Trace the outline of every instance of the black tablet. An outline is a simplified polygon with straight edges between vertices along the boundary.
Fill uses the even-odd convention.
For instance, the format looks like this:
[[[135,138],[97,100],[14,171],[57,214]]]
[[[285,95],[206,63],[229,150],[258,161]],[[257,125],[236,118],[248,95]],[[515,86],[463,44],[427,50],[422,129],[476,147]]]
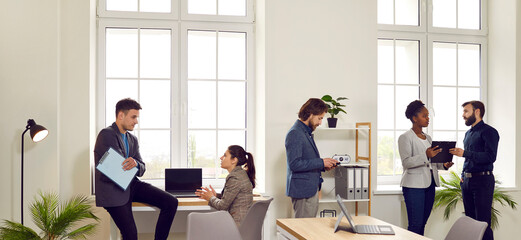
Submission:
[[[449,154],[449,149],[454,148],[455,148],[456,144],[456,141],[433,141],[431,146],[434,147],[438,146],[443,149],[442,150],[442,151],[438,153],[435,157],[431,158],[431,162],[434,163],[439,163],[452,162],[453,156],[450,152]]]

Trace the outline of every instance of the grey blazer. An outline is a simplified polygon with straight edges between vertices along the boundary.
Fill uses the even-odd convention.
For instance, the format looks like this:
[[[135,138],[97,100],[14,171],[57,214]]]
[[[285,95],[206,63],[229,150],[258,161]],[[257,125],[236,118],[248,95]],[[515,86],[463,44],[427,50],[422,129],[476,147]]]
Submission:
[[[403,169],[403,174],[400,186],[412,188],[428,188],[431,184],[431,179],[434,178],[436,186],[439,186],[439,182],[438,169],[444,169],[443,163],[430,163],[430,159],[427,158],[426,152],[427,148],[413,130],[411,129],[400,136],[398,140],[399,153],[401,158]],[[432,140],[430,136],[426,134],[425,135],[430,146],[432,144]],[[432,178],[430,172],[429,164],[432,164]]]
[[[209,202],[209,206],[210,206],[218,210],[227,210],[230,214],[234,220],[237,226],[240,226],[241,221],[242,221],[247,213],[253,202],[252,184],[245,170],[238,166],[232,170],[226,178],[225,187],[224,185],[223,191],[220,198],[216,197],[212,197]]]

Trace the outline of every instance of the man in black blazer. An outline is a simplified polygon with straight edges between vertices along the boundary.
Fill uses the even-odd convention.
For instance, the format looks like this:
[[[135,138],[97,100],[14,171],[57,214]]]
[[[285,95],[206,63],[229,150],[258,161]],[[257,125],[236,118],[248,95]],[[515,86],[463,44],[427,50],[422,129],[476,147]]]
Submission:
[[[146,170],[145,165],[141,158],[137,138],[127,131],[132,131],[138,122],[139,112],[141,105],[134,100],[127,98],[119,101],[116,105],[116,121],[110,126],[100,131],[96,141],[94,152],[96,166],[102,157],[107,151],[111,147],[126,158],[121,167],[125,170],[129,170],[135,167],[138,168],[137,175],[132,181],[125,191],[117,185],[110,179],[97,170],[95,173],[95,185],[96,205],[106,209],[119,229],[124,240],[131,239],[137,239],[137,230],[132,211],[132,202],[140,202],[155,206],[161,209],[155,231],[155,239],[167,239],[178,205],[178,201],[174,196],[147,183],[140,181],[137,176],[141,177]]]

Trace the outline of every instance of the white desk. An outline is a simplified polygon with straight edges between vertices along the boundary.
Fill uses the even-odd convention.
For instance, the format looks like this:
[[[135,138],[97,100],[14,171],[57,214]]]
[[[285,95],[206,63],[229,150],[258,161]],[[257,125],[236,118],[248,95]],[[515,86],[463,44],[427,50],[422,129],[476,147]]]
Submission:
[[[206,211],[215,211],[215,209],[211,208],[206,200],[195,198],[178,198],[178,207],[174,221],[171,228],[171,232],[175,231],[178,232],[184,232],[186,229],[186,217],[190,212],[199,211],[205,212]],[[135,221],[138,228],[138,232],[154,232],[156,223],[157,222],[158,208],[150,206],[146,204],[134,202],[132,209],[134,216]],[[112,219],[110,221],[110,239],[115,240],[119,239],[118,236],[119,230]],[[267,200],[267,197],[259,196],[254,196],[254,202],[262,200]],[[152,218],[155,220],[153,222],[147,221],[140,218],[142,216],[147,216],[147,219]],[[145,231],[142,231],[144,227]],[[153,215],[155,216],[148,216]]]

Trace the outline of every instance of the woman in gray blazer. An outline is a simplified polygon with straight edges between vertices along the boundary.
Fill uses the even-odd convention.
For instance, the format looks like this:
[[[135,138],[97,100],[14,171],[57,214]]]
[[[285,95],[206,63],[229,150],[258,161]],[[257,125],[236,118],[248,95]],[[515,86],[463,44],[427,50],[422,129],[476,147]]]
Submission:
[[[238,227],[247,213],[253,202],[253,195],[252,191],[255,186],[255,168],[252,154],[247,152],[240,146],[236,145],[231,145],[221,158],[221,168],[228,170],[229,173],[226,179],[225,185],[221,194],[218,196],[212,186],[200,188],[196,192],[197,196],[208,201],[210,206],[218,210],[227,210],[231,215]]]
[[[398,140],[399,151],[403,168],[403,173],[401,183],[402,190],[407,210],[408,220],[409,221],[408,230],[424,236],[424,229],[431,212],[433,206],[435,194],[435,187],[439,185],[438,169],[444,168],[446,170],[452,166],[454,162],[442,163],[431,163],[430,159],[438,154],[442,149],[437,146],[431,146],[432,142],[432,138],[421,130],[429,126],[429,113],[420,99],[410,103],[407,107],[405,114],[407,118],[411,120],[412,124],[412,128],[400,136]]]

